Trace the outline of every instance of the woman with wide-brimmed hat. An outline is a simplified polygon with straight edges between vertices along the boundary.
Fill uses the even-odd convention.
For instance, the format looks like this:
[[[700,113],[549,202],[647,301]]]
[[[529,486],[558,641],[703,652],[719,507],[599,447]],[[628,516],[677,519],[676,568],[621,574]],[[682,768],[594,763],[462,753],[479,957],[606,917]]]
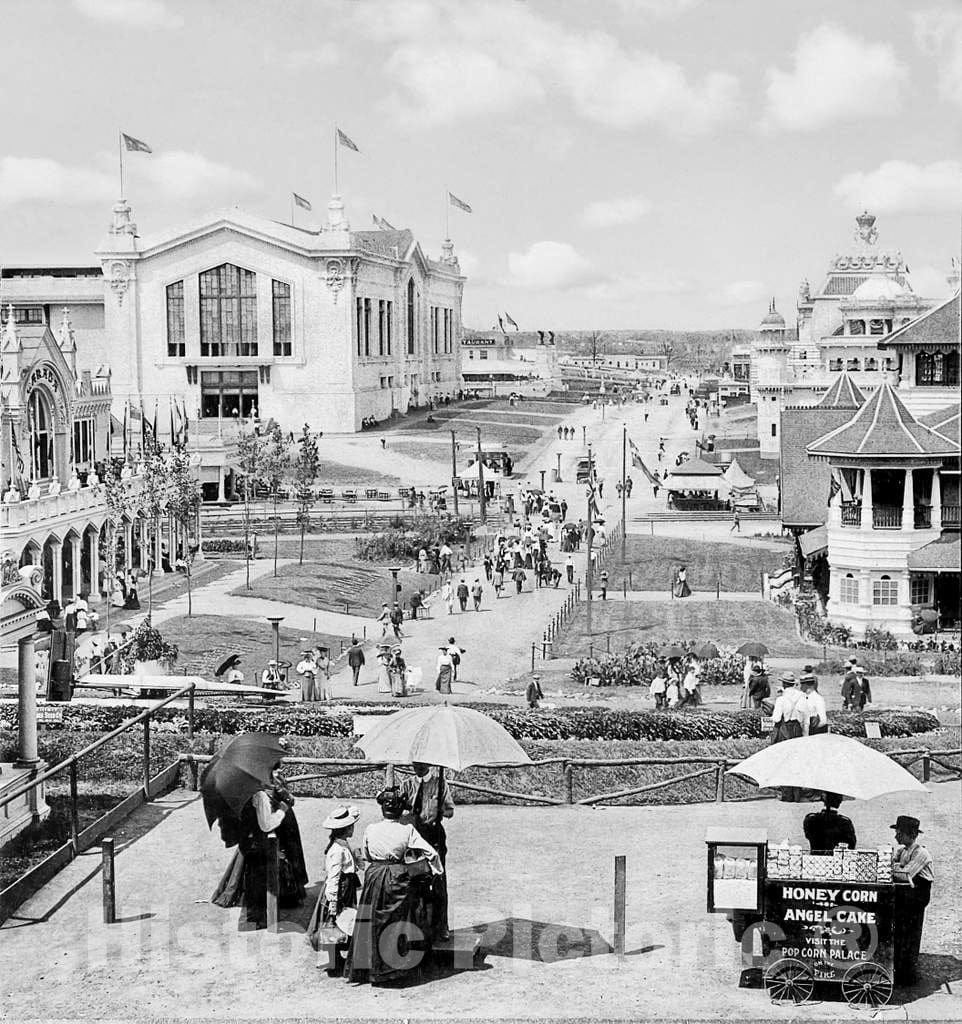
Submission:
[[[307,940],[316,951],[322,944],[322,930],[326,929],[336,934],[340,932],[337,922],[338,917],[344,910],[356,908],[360,884],[357,858],[349,843],[360,815],[358,807],[341,805],[335,808],[322,823],[322,827],[331,831],[324,853],[326,874],[324,883],[319,893],[307,930]],[[342,941],[347,942],[347,933],[342,933]]]

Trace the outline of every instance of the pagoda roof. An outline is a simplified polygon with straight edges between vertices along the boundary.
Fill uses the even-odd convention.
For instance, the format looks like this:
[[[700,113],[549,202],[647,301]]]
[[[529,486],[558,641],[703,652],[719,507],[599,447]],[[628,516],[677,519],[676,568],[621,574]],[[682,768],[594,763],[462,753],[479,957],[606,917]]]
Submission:
[[[865,396],[847,373],[843,371],[819,402],[818,406],[824,408],[849,408],[854,410],[860,408],[865,402]]]
[[[926,350],[936,347],[951,350],[958,350],[960,346],[960,293],[956,291],[955,295],[932,308],[896,330],[879,342],[879,349],[891,348],[905,351]]]
[[[918,422],[909,412],[889,383],[885,381],[848,422],[824,435],[807,447],[808,455],[816,457],[841,456],[859,456],[879,459],[910,458],[921,456],[935,457],[959,453],[959,445],[932,429]]]
[[[919,422],[959,445],[960,441],[960,415],[962,415],[962,404],[957,403],[953,406],[948,406],[920,418]]]

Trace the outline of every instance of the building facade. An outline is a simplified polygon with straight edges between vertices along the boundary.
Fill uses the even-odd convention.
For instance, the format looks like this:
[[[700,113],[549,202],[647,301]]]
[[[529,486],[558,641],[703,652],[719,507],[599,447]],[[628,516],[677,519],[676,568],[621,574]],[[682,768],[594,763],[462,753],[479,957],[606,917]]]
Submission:
[[[479,394],[495,396],[512,393],[531,395],[543,395],[562,386],[557,347],[553,344],[517,344],[512,335],[503,333],[466,331],[461,338],[461,373],[464,387]]]

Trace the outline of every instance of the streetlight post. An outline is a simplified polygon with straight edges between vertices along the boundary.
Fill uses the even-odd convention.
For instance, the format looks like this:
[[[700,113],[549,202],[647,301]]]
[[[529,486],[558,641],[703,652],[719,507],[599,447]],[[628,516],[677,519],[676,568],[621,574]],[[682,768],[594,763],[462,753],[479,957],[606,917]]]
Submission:
[[[388,568],[392,575],[392,595],[389,604],[392,608],[394,603],[398,601],[398,592],[400,588],[398,581],[398,576],[401,567],[395,566]]]
[[[557,459],[556,482],[562,482],[561,473],[561,463],[562,453],[558,451],[557,455]]]
[[[541,468],[540,472],[541,482],[541,489],[543,493],[544,489],[546,470]]]
[[[280,662],[279,651],[280,645],[279,626],[284,617],[282,616],[269,616],[267,619],[271,625],[273,634],[274,652],[274,660]]]
[[[582,425],[583,435],[583,444],[587,444],[586,439],[586,425]]]
[[[455,432],[452,428],[451,432],[452,472],[453,504],[455,517],[459,516],[458,499],[457,453],[457,445]]]

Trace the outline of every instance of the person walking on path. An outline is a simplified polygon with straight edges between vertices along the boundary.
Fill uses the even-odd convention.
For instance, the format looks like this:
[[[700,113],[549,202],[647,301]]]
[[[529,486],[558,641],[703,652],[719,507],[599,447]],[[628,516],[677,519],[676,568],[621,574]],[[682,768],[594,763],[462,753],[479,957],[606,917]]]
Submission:
[[[625,490],[626,498],[630,499],[633,487],[633,481],[631,477],[627,476],[625,483]]]
[[[445,542],[439,550],[440,558],[440,569],[442,572],[446,571],[450,572],[452,569],[451,559],[453,552],[449,545]]]
[[[459,582],[457,588],[457,598],[462,612],[465,612],[467,608],[467,603],[469,596],[469,589],[464,578],[462,577]]]
[[[358,685],[360,672],[365,663],[365,657],[364,652],[356,637],[352,635],[351,644],[347,652],[348,660],[348,664],[352,672],[352,679],[354,687]]]
[[[387,603],[384,603],[380,614],[377,620],[381,627],[381,634],[382,638],[386,636],[391,628],[391,612]]]
[[[504,585],[504,569],[502,563],[499,562],[493,574],[492,582],[496,595],[496,599],[499,599]]]
[[[493,561],[490,553],[486,553],[484,557],[483,564],[486,579],[489,583],[492,581],[493,569]]]
[[[446,580],[442,587],[442,598],[447,608],[447,612],[450,616],[454,611],[454,591],[452,586],[450,580]]]
[[[857,658],[853,656],[848,659],[841,686],[842,709],[854,710],[856,706],[856,699],[860,689],[856,672]]]
[[[523,586],[527,576],[524,570],[520,565],[514,571],[512,575],[516,588],[516,593],[520,595],[523,590]]]
[[[601,599],[605,602],[607,599],[607,593],[609,578],[609,574],[607,570],[602,570],[600,577],[600,587]]]
[[[675,597],[680,598],[685,598],[691,596],[691,590],[687,582],[687,570],[685,566],[681,566],[677,571],[675,581]]]
[[[475,612],[480,611],[482,598],[483,589],[479,578],[476,578],[471,588],[471,595]]]
[[[872,703],[872,697],[870,683],[868,678],[865,674],[865,668],[861,665],[856,665],[855,670],[858,689],[854,705],[854,710],[863,711],[866,705]]]
[[[824,699],[817,691],[817,680],[810,666],[806,666],[799,679],[799,686],[803,694],[804,704],[799,703],[803,711],[803,730],[805,735],[814,735],[828,732],[828,722],[827,711]]]
[[[417,620],[419,611],[423,604],[423,591],[417,591],[411,595],[410,599],[411,617],[410,615],[412,621]]]
[[[435,689],[440,693],[449,695],[452,691],[452,685],[454,674],[454,664],[447,645],[443,644],[439,646],[439,652],[436,665],[436,676]]]
[[[733,512],[732,525],[729,532],[740,532],[740,516],[737,507],[732,510]]]
[[[544,698],[543,690],[540,684],[540,676],[536,675],[531,678],[526,687],[525,696],[529,709],[533,710],[537,709],[540,700]]]
[[[390,613],[390,619],[394,634],[396,639],[401,639],[404,635],[402,631],[402,626],[404,618],[403,610],[399,602],[395,602],[394,606]]]
[[[570,586],[574,584],[574,573],[575,567],[573,557],[569,554],[565,562],[565,567],[567,582]]]
[[[447,651],[452,661],[454,681],[458,679],[459,668],[462,656],[466,652],[456,642],[454,637],[449,637]]]

